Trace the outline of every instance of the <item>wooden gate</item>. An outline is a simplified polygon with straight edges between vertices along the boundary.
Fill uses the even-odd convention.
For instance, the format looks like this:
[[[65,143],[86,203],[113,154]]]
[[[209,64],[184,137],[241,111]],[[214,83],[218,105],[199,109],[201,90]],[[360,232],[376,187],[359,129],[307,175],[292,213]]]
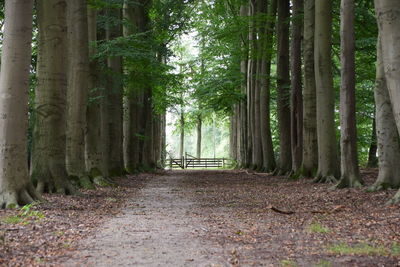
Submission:
[[[194,169],[199,168],[197,169],[218,168],[223,168],[225,167],[228,160],[229,159],[221,158],[197,158],[187,153],[186,152],[185,156],[180,159],[178,158],[174,158],[170,157],[167,161],[167,165],[171,169],[181,168],[182,169]]]

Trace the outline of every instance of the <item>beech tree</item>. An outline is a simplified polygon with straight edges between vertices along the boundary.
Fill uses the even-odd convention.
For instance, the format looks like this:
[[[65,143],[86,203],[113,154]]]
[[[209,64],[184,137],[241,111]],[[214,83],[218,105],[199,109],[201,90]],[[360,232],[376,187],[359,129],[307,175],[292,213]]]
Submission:
[[[290,63],[291,75],[291,140],[292,166],[291,177],[298,177],[302,162],[303,142],[303,105],[302,82],[302,70],[301,66],[302,56],[302,48],[301,50],[303,22],[302,18],[303,4],[303,0],[293,0],[293,14],[291,39],[291,49],[290,53],[291,57]]]
[[[9,208],[18,205],[24,205],[40,198],[29,179],[27,145],[28,109],[29,71],[30,71],[33,12],[33,0],[11,0],[5,2],[5,19],[3,37],[3,42],[1,60],[0,89],[0,190],[0,208]]]
[[[380,38],[378,38],[377,51],[376,81],[375,88],[376,118],[376,131],[378,151],[379,171],[376,181],[369,189],[371,191],[375,191],[390,188],[396,188],[400,187],[400,166],[397,161],[400,157],[400,145],[395,121],[391,104],[384,71],[384,67],[382,55],[382,48]]]
[[[340,115],[341,137],[340,141],[341,145],[341,177],[339,183],[337,184],[337,188],[351,187],[361,187],[362,181],[359,172],[357,148],[356,115],[356,110],[355,87],[356,83],[355,66],[355,39],[354,18],[355,7],[354,0],[341,0],[341,25],[340,29],[341,41],[341,80],[340,103]]]
[[[280,141],[279,144],[279,162],[276,174],[284,175],[290,172],[292,163],[291,150],[290,103],[290,83],[289,50],[289,34],[290,4],[288,0],[278,1],[278,11],[277,34],[277,109]]]
[[[67,4],[68,48],[68,72],[67,107],[67,170],[70,177],[79,181],[79,185],[88,189],[94,189],[91,179],[86,171],[85,160],[85,134],[87,127],[86,112],[88,96],[89,66],[89,50],[87,5],[86,0],[69,0]]]
[[[304,75],[303,106],[303,145],[301,175],[307,177],[311,177],[315,175],[318,167],[318,149],[316,121],[316,95],[315,72],[314,56],[315,16],[315,0],[304,0],[304,35],[303,39]]]
[[[66,194],[73,194],[75,190],[68,177],[66,166],[66,114],[67,66],[67,26],[66,15],[67,1],[53,0],[38,0],[36,5],[37,9],[38,35],[37,87],[35,93],[35,114],[33,136],[31,177],[36,185],[39,192],[56,192]]]
[[[391,103],[398,133],[400,133],[400,51],[399,47],[400,33],[398,29],[400,25],[400,2],[395,0],[375,0],[375,6],[380,35],[381,47],[381,54],[384,72]],[[400,202],[400,190],[393,198],[392,202]]]
[[[315,1],[315,52],[314,57],[316,86],[317,112],[318,159],[318,170],[316,175],[315,182],[334,182],[339,176],[339,170],[334,115],[334,94],[332,70],[332,56],[331,52],[332,46],[332,1]]]

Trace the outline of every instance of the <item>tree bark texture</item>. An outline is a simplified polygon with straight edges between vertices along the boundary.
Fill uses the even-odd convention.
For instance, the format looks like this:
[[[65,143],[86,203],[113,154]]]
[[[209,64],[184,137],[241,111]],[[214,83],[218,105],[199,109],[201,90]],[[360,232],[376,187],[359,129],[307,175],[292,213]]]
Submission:
[[[317,140],[316,97],[315,70],[314,57],[315,23],[315,0],[304,0],[304,36],[303,47],[304,69],[304,79],[303,102],[303,145],[301,173],[301,176],[308,177],[313,177],[316,173],[318,165],[318,144]]]
[[[370,168],[374,168],[378,167],[378,160],[377,153],[378,149],[377,144],[377,137],[376,120],[376,116],[374,112],[374,118],[372,124],[371,138],[369,151],[368,154],[368,160],[367,167]]]
[[[197,137],[196,152],[196,156],[197,158],[201,158],[202,139],[202,119],[201,115],[198,115],[197,122]],[[230,146],[234,145],[236,144],[233,144]]]
[[[400,147],[399,138],[394,117],[384,71],[384,65],[382,57],[381,45],[378,38],[377,51],[377,67],[375,91],[374,93],[376,108],[376,131],[378,149],[379,171],[378,177],[375,183],[369,190],[374,191],[390,188],[396,188],[400,187],[400,164],[397,163],[400,158]]]
[[[86,171],[85,160],[85,133],[87,128],[86,121],[86,112],[88,96],[89,66],[88,18],[87,13],[87,4],[85,0],[69,0],[67,3],[68,42],[68,72],[67,107],[67,155],[66,159],[67,165],[67,169],[69,176],[78,179],[80,186],[90,189],[94,188],[90,179]]]
[[[139,111],[140,104],[142,101],[142,96],[137,90],[137,88],[127,88],[127,92],[124,98],[123,137],[123,150],[125,170],[129,173],[135,173],[139,167],[139,127],[142,117]],[[125,1],[123,11],[123,17],[130,24],[125,24],[123,30],[123,35],[127,37],[137,32],[135,9],[135,5],[129,1]]]
[[[118,56],[111,57],[108,57],[107,64],[110,73],[107,94],[107,106],[109,135],[107,145],[108,145],[109,165],[109,172],[111,176],[120,176],[124,174],[123,151],[123,93],[122,74],[123,70],[122,57]],[[118,8],[110,8],[108,11],[108,15],[113,18],[115,25],[107,25],[106,30],[106,36],[107,40],[114,40],[114,39],[122,36],[121,10]]]
[[[36,184],[39,192],[55,192],[67,194],[72,194],[75,190],[69,180],[66,168],[66,101],[67,79],[66,75],[67,71],[67,31],[66,12],[67,2],[58,0],[37,0],[37,15],[39,36],[38,43],[37,86],[35,93],[35,117],[33,135],[33,149],[32,158],[31,177]]]
[[[276,174],[284,175],[290,172],[292,163],[291,150],[291,133],[290,110],[290,83],[289,50],[289,36],[290,4],[288,0],[280,0],[278,3],[278,15],[277,38],[278,42],[277,69],[277,107],[279,134],[280,132],[279,145],[280,149],[279,156],[279,162]]]
[[[292,35],[291,42],[291,62],[290,60],[291,68],[291,132],[292,166],[291,177],[296,178],[298,177],[302,162],[303,142],[303,106],[302,83],[302,51],[301,46],[302,42],[303,16],[303,0],[294,0],[293,3]]]
[[[0,88],[0,208],[9,208],[19,205],[24,205],[30,203],[34,200],[40,198],[29,179],[27,158],[28,158],[27,148],[28,110],[29,74],[30,69],[33,11],[33,0],[10,0],[5,2],[5,20],[1,61]]]
[[[355,7],[354,0],[341,0],[341,25],[340,29],[341,41],[341,78],[340,101],[340,116],[341,136],[340,140],[341,146],[341,178],[336,188],[353,187],[359,187],[363,184],[359,173],[357,143],[356,110],[356,106],[355,85],[356,81],[355,68],[355,30],[354,26],[355,16]]]
[[[260,83],[260,129],[261,133],[262,155],[263,160],[262,169],[267,172],[271,172],[275,170],[276,164],[272,139],[271,127],[270,110],[270,101],[271,69],[271,63],[273,51],[273,38],[277,7],[277,0],[271,0],[267,12],[267,21],[265,21],[265,27],[261,27],[261,47],[262,51],[261,58]],[[268,1],[264,0],[261,6],[267,6]],[[266,12],[263,9],[262,12]]]
[[[397,129],[398,133],[400,133],[400,33],[399,29],[400,25],[400,1],[392,0],[375,0],[375,6],[382,47],[382,56],[386,81]],[[400,191],[393,197],[393,202],[400,202]]]
[[[317,123],[319,164],[317,173],[316,182],[329,182],[336,181],[340,174],[338,160],[337,151],[336,132],[334,118],[334,94],[332,70],[332,60],[331,56],[332,38],[332,1],[316,1],[315,7],[316,11],[315,22],[315,72],[317,100]]]

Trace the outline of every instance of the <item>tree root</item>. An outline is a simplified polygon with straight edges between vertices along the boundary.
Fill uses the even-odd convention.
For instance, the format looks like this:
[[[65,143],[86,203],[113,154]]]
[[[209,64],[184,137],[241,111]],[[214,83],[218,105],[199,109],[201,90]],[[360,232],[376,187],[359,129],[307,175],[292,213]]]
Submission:
[[[351,188],[361,188],[363,185],[362,181],[357,177],[349,178],[351,177],[342,177],[339,181],[332,189],[336,189]]]
[[[95,184],[102,187],[115,187],[116,185],[116,183],[111,179],[101,176],[96,176],[98,177],[94,177],[93,180],[94,184]]]
[[[29,183],[29,184],[18,190],[7,190],[3,191],[0,195],[0,208],[4,209],[7,208],[15,208],[29,204],[35,201],[44,201],[44,200],[37,192],[31,183]]]
[[[394,196],[394,197],[387,202],[386,205],[392,205],[400,203],[400,189]]]
[[[36,189],[40,194],[45,193],[50,193],[50,194],[54,193],[66,195],[77,195],[78,193],[75,188],[69,181],[58,184],[54,182],[48,181],[38,181]]]
[[[313,179],[313,182],[316,183],[336,183],[337,181],[337,180],[334,175],[328,175],[322,176],[324,175],[318,175],[317,177]]]

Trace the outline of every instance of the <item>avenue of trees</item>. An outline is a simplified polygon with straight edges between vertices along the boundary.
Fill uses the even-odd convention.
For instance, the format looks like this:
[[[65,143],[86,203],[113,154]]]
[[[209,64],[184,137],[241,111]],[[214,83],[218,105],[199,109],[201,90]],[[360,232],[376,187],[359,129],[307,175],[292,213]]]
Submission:
[[[176,111],[180,118],[180,130],[183,137],[187,128],[197,129],[197,156],[201,156],[202,126],[230,119],[230,153],[238,168],[247,168],[296,178],[301,177],[314,178],[314,182],[334,182],[338,188],[363,186],[359,168],[361,164],[379,168],[379,176],[370,190],[400,188],[400,46],[400,2],[396,0],[340,0],[319,1],[313,0],[75,0],[6,0],[0,2],[1,45],[0,96],[0,207],[5,208],[40,200],[42,193],[76,194],[78,188],[94,189],[96,185],[106,186],[113,183],[113,177],[163,168],[166,155],[166,112]],[[190,32],[195,34],[199,52],[197,56],[176,66],[170,62],[173,56],[183,57],[183,48],[171,48],[173,41]],[[400,202],[400,190],[391,201]],[[189,114],[185,114],[185,106],[191,106]]]

